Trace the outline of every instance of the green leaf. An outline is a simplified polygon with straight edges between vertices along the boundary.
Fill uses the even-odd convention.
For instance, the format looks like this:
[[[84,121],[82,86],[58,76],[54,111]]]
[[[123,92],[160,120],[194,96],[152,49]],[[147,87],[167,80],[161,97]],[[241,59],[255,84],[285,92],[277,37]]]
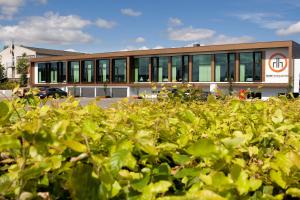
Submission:
[[[243,170],[242,170],[236,182],[236,186],[238,191],[240,195],[247,194],[250,188],[250,184],[248,182],[248,174]]]
[[[69,148],[77,152],[86,152],[87,150],[86,146],[76,141],[72,140],[67,140],[69,141],[64,141],[64,144]]]
[[[182,165],[187,163],[191,161],[191,158],[190,157],[186,155],[183,155],[175,153],[171,155],[173,156],[172,157],[175,162]]]
[[[283,110],[277,109],[273,115],[272,117],[272,121],[276,124],[281,123],[284,119],[282,111]]]
[[[210,190],[202,190],[200,191],[186,196],[189,197],[189,196],[192,197],[197,197],[197,199],[206,200],[226,200],[225,198],[221,196]]]
[[[187,150],[188,153],[194,156],[199,157],[205,157],[215,155],[213,154],[217,153],[217,149],[212,140],[208,139],[200,139],[200,140],[193,144]]]
[[[300,197],[300,189],[298,188],[289,188],[286,192],[286,194],[291,195],[293,197]]]
[[[200,169],[192,168],[184,168],[180,170],[175,174],[176,179],[177,178],[190,177],[195,177],[200,175],[200,171],[201,171]]]
[[[8,120],[12,113],[13,108],[12,107],[11,103],[9,101],[5,100],[4,100],[0,102],[0,123],[5,122]]]
[[[262,180],[253,178],[250,178],[249,180],[249,184],[251,191],[255,191],[259,188],[260,188],[262,184]]]
[[[131,168],[129,169],[134,169],[136,165],[136,161],[134,157],[132,155],[130,151],[123,149],[112,154],[110,161],[111,168],[113,173],[116,174],[121,168],[125,166]]]
[[[271,180],[273,181],[281,187],[284,188],[286,188],[286,182],[283,180],[282,175],[280,171],[271,170],[270,173]]]
[[[19,149],[21,146],[19,139],[16,138],[16,137],[9,135],[0,135],[0,151],[6,150],[10,149],[11,150]]]
[[[117,196],[120,191],[122,188],[120,185],[116,180],[112,186],[112,192],[111,197],[113,197]]]
[[[132,185],[133,189],[138,190],[136,191],[142,192],[143,190],[148,184],[150,180],[150,176],[149,175],[145,175],[142,179],[136,180],[133,181],[131,185]]]
[[[163,193],[167,192],[172,185],[169,181],[165,181],[164,180],[154,183],[150,183],[149,185],[144,188],[142,196],[141,200],[142,199],[148,199],[146,200],[154,199],[156,195],[156,194]]]

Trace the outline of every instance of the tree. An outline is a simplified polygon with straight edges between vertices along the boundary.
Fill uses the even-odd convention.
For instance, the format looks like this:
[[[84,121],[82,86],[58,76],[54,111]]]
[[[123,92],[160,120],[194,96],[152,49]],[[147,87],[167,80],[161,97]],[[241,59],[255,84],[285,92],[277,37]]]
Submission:
[[[0,62],[0,82],[4,82],[5,78],[6,80],[5,68]]]
[[[21,74],[20,80],[20,84],[23,86],[27,85],[27,77],[29,65],[30,65],[26,54],[25,52],[19,60],[18,58],[16,69],[17,69],[17,73]]]

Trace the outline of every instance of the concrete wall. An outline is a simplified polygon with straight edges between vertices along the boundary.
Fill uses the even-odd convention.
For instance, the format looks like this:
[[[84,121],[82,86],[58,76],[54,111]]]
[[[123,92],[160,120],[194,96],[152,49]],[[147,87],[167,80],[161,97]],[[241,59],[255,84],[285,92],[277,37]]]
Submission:
[[[293,79],[294,85],[293,92],[294,92],[298,93],[299,92],[300,76],[300,59],[294,59],[294,81]]]

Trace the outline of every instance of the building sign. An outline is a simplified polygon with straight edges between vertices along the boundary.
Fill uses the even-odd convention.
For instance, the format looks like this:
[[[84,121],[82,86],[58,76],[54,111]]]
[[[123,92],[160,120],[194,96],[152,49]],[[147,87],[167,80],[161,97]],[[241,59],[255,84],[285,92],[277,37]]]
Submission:
[[[288,49],[275,49],[271,50],[267,50],[266,52],[265,73],[265,82],[270,83],[288,83],[288,78],[289,80],[288,74],[289,68]]]

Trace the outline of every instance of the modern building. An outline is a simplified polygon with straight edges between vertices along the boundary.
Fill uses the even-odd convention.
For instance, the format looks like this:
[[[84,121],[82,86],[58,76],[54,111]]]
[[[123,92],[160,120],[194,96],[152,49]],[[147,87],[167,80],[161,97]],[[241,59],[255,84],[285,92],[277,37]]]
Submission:
[[[291,91],[299,94],[300,52],[300,45],[293,41],[276,41],[274,42],[265,42],[234,44],[201,46],[189,47],[146,50],[127,51],[79,55],[70,55],[51,57],[43,57],[31,59],[31,86],[42,86],[59,87],[76,95],[80,96],[89,97],[109,95],[113,97],[123,97],[136,95],[143,92],[151,94],[151,83],[170,85],[189,83],[196,87],[201,88],[205,91],[210,91],[217,86],[222,89],[226,90],[230,87],[235,90],[248,89],[261,93],[262,98],[266,98]]]
[[[0,61],[6,70],[6,76],[8,79],[12,79],[14,80],[20,78],[20,74],[17,73],[16,67],[18,59],[22,57],[25,53],[27,58],[37,58],[42,57],[57,56],[76,55],[81,54],[81,53],[58,50],[39,48],[23,46],[21,45],[16,45],[12,44],[10,45],[5,47],[0,53]]]

